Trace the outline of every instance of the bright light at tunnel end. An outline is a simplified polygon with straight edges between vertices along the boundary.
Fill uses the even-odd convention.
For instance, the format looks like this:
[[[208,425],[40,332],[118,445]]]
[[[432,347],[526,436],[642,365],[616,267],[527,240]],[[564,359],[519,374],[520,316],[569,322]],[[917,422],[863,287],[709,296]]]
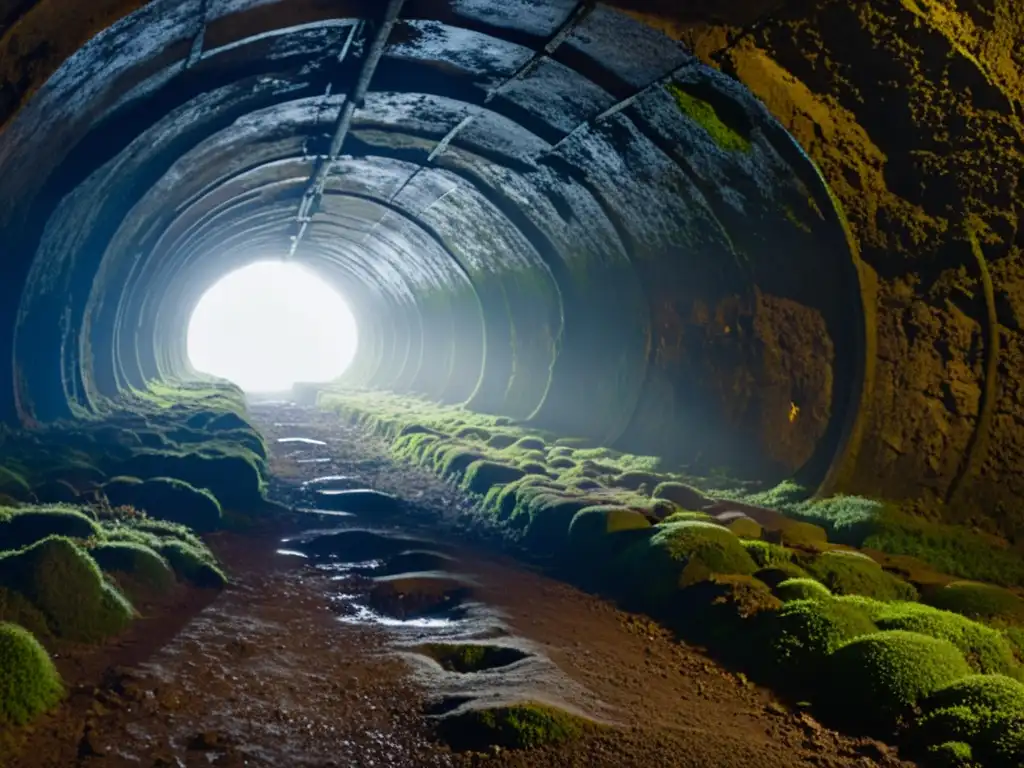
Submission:
[[[203,295],[190,318],[187,335],[187,352],[191,365],[196,371],[228,379],[249,393],[271,393],[288,391],[296,382],[324,383],[336,379],[344,373],[354,358],[358,343],[356,321],[343,296],[313,271],[300,264],[278,260],[260,260],[225,275]]]

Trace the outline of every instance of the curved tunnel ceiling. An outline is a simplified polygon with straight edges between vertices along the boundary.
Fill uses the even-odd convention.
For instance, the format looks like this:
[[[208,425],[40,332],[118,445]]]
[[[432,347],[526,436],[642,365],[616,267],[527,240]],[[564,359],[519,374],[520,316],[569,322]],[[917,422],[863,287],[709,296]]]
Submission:
[[[315,268],[347,294],[360,325],[361,348],[348,378],[354,384],[426,395],[638,451],[758,473],[810,472],[820,478],[846,448],[863,376],[864,321],[854,259],[842,219],[812,162],[752,95],[660,33],[601,4],[563,0],[421,0],[329,3],[312,0],[155,0],[112,24],[77,51],[7,123],[0,138],[0,237],[5,253],[0,322],[14,347],[0,359],[0,416],[28,423],[66,418],[102,408],[106,398],[157,377],[188,375],[185,340],[188,316],[205,289],[228,270],[267,255],[286,255]]]

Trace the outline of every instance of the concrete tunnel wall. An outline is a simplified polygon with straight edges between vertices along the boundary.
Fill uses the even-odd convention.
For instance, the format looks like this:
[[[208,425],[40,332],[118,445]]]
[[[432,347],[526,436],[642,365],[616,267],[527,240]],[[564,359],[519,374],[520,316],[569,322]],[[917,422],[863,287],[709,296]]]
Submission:
[[[4,278],[0,297],[0,417],[28,425],[94,413],[125,388],[189,372],[184,343],[188,316],[201,295],[220,275],[257,257],[289,253],[336,284],[351,301],[361,332],[360,352],[346,379],[353,384],[412,393],[520,419],[622,448],[764,477],[803,471],[816,482],[835,472],[855,442],[867,344],[856,254],[826,186],[806,155],[756,98],[663,34],[602,4],[549,0],[358,2],[211,0],[100,3],[85,16],[72,0],[40,0],[7,19],[1,43],[23,63],[0,107],[0,231]]]

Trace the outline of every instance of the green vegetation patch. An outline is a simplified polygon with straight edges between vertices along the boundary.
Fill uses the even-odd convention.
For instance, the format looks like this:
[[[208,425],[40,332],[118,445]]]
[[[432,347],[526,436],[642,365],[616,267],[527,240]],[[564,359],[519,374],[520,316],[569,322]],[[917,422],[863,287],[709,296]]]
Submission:
[[[143,481],[123,477],[114,478],[102,488],[113,506],[130,506],[146,512],[151,517],[185,525],[196,531],[205,532],[215,530],[221,526],[222,508],[216,497],[210,491],[196,488],[183,481],[172,478],[158,477]]]
[[[827,658],[837,649],[852,639],[877,632],[877,627],[868,615],[860,607],[832,600],[805,599],[787,602],[774,618],[770,627],[772,638],[772,652],[781,669],[805,680],[814,680],[819,674]]]
[[[831,598],[832,594],[827,587],[814,579],[806,578],[790,578],[779,583],[773,590],[775,595],[784,602],[789,602],[795,600],[822,600]]]
[[[442,718],[438,725],[439,735],[456,750],[485,751],[494,746],[510,749],[524,749],[565,742],[578,738],[583,734],[588,724],[585,720],[562,710],[543,704],[531,702],[484,709],[470,708]]]
[[[739,133],[722,120],[714,106],[710,103],[690,93],[678,84],[669,84],[667,89],[674,99],[681,111],[706,131],[717,146],[726,151],[745,153],[751,151],[751,143],[749,139]]]
[[[27,506],[14,509],[0,509],[0,549],[18,549],[35,543],[53,535],[76,539],[87,539],[99,535],[99,528],[95,521],[77,510],[66,506],[55,505],[53,506]]]
[[[957,581],[949,584],[924,596],[924,601],[935,607],[961,614],[970,618],[981,620],[999,626],[1009,626],[1024,625],[1024,600],[1008,590],[994,585],[963,581]]]
[[[487,493],[493,486],[506,484],[521,478],[526,474],[521,468],[484,460],[479,460],[470,464],[463,478],[463,488],[469,492],[482,495]]]
[[[587,506],[575,513],[568,528],[569,546],[575,557],[592,567],[600,568],[612,556],[644,534],[629,533],[633,531],[647,531],[651,529],[651,524],[643,515],[631,509],[612,506]]]
[[[179,578],[202,588],[211,588],[216,589],[224,587],[227,583],[227,578],[208,551],[176,540],[167,540],[158,545],[157,552],[165,558]]]
[[[89,550],[90,554],[104,572],[114,575],[123,575],[128,577],[128,582],[133,586],[137,584],[157,592],[165,592],[173,586],[175,579],[173,570],[165,559],[152,549],[142,544],[129,542],[104,542]]]
[[[829,657],[828,668],[829,674],[827,699],[836,712],[849,717],[863,718],[866,725],[882,728],[889,728],[904,722],[918,704],[929,696],[950,683],[970,675],[971,671],[960,650],[950,642],[909,631],[895,630],[865,635],[855,638],[839,648]]]
[[[99,642],[125,628],[133,618],[134,612],[130,604],[112,585],[105,581],[97,564],[86,552],[68,538],[54,536],[43,540],[25,549],[0,556],[0,585],[21,594],[44,615],[53,634],[64,639],[82,642]]]
[[[841,551],[832,551],[823,553],[804,565],[809,573],[836,594],[845,595],[861,595],[881,600],[915,600],[918,594],[913,586],[895,576],[884,571],[880,565],[871,559],[858,554]]]
[[[40,714],[54,707],[64,697],[64,688],[59,673],[46,651],[26,628],[4,622],[0,626],[0,723],[18,725],[26,724]]]
[[[758,568],[735,535],[721,526],[697,521],[690,521],[656,526],[653,535],[628,547],[618,559],[638,599],[652,607],[664,604],[680,589],[717,574],[752,575]]]

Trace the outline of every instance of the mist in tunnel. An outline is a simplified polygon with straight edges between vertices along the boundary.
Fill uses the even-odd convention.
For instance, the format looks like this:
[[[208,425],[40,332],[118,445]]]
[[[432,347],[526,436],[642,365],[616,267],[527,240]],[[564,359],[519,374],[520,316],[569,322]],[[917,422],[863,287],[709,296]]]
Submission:
[[[228,379],[250,393],[280,392],[289,389],[296,382],[327,383],[341,376],[351,364],[358,349],[358,333],[355,319],[344,297],[312,270],[298,263],[276,260],[262,260],[230,272],[213,285],[199,300],[189,320],[187,342],[188,360],[196,371]]]

